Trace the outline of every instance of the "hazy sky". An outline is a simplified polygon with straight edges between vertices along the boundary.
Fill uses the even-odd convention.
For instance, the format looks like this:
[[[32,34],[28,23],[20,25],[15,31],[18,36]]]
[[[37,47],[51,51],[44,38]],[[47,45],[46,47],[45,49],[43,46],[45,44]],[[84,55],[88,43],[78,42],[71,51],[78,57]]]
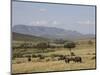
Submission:
[[[45,26],[54,27],[61,28],[69,30],[74,30],[84,34],[95,34],[95,6],[82,6],[70,5],[66,5],[52,4],[38,3],[22,2],[17,2],[13,1],[12,10],[12,26],[21,24],[33,26]]]

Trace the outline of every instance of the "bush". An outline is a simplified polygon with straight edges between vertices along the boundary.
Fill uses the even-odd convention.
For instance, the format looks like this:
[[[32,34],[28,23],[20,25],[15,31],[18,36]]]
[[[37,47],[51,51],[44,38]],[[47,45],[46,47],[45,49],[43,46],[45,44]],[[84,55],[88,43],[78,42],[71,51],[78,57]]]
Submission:
[[[96,59],[96,56],[95,56],[90,59],[94,60]]]
[[[35,58],[38,56],[34,54],[33,53],[32,57]]]
[[[46,58],[44,57],[46,56],[42,56],[38,58],[43,59]]]
[[[73,42],[69,42],[65,44],[64,47],[64,48],[68,48],[70,52],[70,56],[72,52],[71,53],[71,49],[76,47],[76,44]]]
[[[56,54],[52,54],[51,57],[62,57],[64,55]]]
[[[65,44],[64,47],[65,48],[69,48],[69,49],[77,47],[75,46],[77,45],[73,42],[69,42]]]
[[[93,45],[93,43],[90,39],[88,42],[89,45]]]
[[[37,49],[42,50],[43,53],[44,51],[44,50],[48,48],[48,44],[44,42],[40,42],[42,43],[38,43],[36,47]]]
[[[22,54],[18,52],[19,53],[13,53],[12,59],[13,57],[13,59],[18,58],[22,58],[24,56]]]

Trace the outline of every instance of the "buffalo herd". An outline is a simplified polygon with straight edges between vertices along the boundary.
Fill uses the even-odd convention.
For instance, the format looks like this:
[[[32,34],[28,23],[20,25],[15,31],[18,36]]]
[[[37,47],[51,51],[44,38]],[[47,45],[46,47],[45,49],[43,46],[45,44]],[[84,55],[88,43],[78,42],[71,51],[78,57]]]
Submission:
[[[74,56],[76,57],[69,57],[65,58],[65,62],[68,63],[71,61],[75,62],[76,63],[80,62],[81,64],[82,62],[82,58],[78,56]]]
[[[61,61],[62,60],[66,63],[74,62],[77,63],[82,63],[82,58],[80,56],[76,56],[75,54],[75,56],[67,55],[60,55],[56,57],[51,58],[53,59],[48,59],[45,61],[51,61],[49,60],[56,61]],[[38,56],[40,61],[43,60],[45,60],[46,57],[41,55],[40,57],[40,55]],[[28,57],[28,61],[31,61],[31,57]],[[55,59],[56,58],[58,59]]]
[[[82,63],[82,58],[80,56],[76,56],[64,55],[66,56],[61,56],[57,59],[59,60],[63,60],[67,63],[70,63],[72,61],[76,63],[79,63],[77,62]]]

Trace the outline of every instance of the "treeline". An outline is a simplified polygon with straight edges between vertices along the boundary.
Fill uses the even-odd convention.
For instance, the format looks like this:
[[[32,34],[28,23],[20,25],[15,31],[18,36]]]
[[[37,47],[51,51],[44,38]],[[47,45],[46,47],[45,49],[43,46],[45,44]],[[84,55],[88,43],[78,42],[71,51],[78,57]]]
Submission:
[[[36,50],[38,53],[42,53],[49,52],[48,48],[52,49],[53,51],[55,47],[56,48],[68,48],[70,52],[70,56],[72,53],[72,48],[75,48],[77,44],[75,43],[77,42],[70,41],[58,40],[60,41],[56,40],[58,42],[52,42],[56,45],[53,45],[49,42],[42,42],[38,43],[35,45],[34,45],[31,43],[29,43],[25,42],[16,47],[13,46],[13,58],[19,57],[17,58],[22,57],[24,57],[22,56],[26,53],[22,53],[26,51],[27,52],[26,50],[30,49],[30,48],[34,49],[38,49]],[[86,42],[90,45],[93,45],[93,42],[90,40]],[[24,49],[24,51],[22,50],[18,50],[20,49]],[[61,45],[58,45],[59,44]],[[17,51],[14,51],[15,50]],[[28,54],[29,53],[27,53],[27,54]],[[32,53],[31,52],[31,54],[32,54]],[[34,55],[33,54],[33,56],[34,56]]]

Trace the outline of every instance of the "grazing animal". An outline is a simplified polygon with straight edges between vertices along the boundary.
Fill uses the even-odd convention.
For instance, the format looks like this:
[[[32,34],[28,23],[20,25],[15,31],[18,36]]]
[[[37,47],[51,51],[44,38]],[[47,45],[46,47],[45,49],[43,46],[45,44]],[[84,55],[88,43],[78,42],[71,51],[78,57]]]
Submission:
[[[31,61],[31,57],[28,57],[28,61],[30,62]]]
[[[70,62],[70,59],[69,58],[65,58],[65,62],[68,63]]]
[[[82,62],[82,58],[78,56],[77,55],[74,59],[75,62],[80,62],[81,63]]]
[[[65,58],[65,56],[64,55],[60,55],[58,59],[59,60],[64,60]]]
[[[72,57],[68,57],[68,55],[65,59],[65,62],[68,63],[71,61],[75,62],[76,63],[80,62],[81,63],[82,62],[82,58],[78,56]]]
[[[73,61],[76,60],[72,57],[66,57],[65,60],[66,63],[70,63],[68,62]]]
[[[58,59],[59,60],[64,60],[68,58],[70,56],[68,55],[60,55]]]

